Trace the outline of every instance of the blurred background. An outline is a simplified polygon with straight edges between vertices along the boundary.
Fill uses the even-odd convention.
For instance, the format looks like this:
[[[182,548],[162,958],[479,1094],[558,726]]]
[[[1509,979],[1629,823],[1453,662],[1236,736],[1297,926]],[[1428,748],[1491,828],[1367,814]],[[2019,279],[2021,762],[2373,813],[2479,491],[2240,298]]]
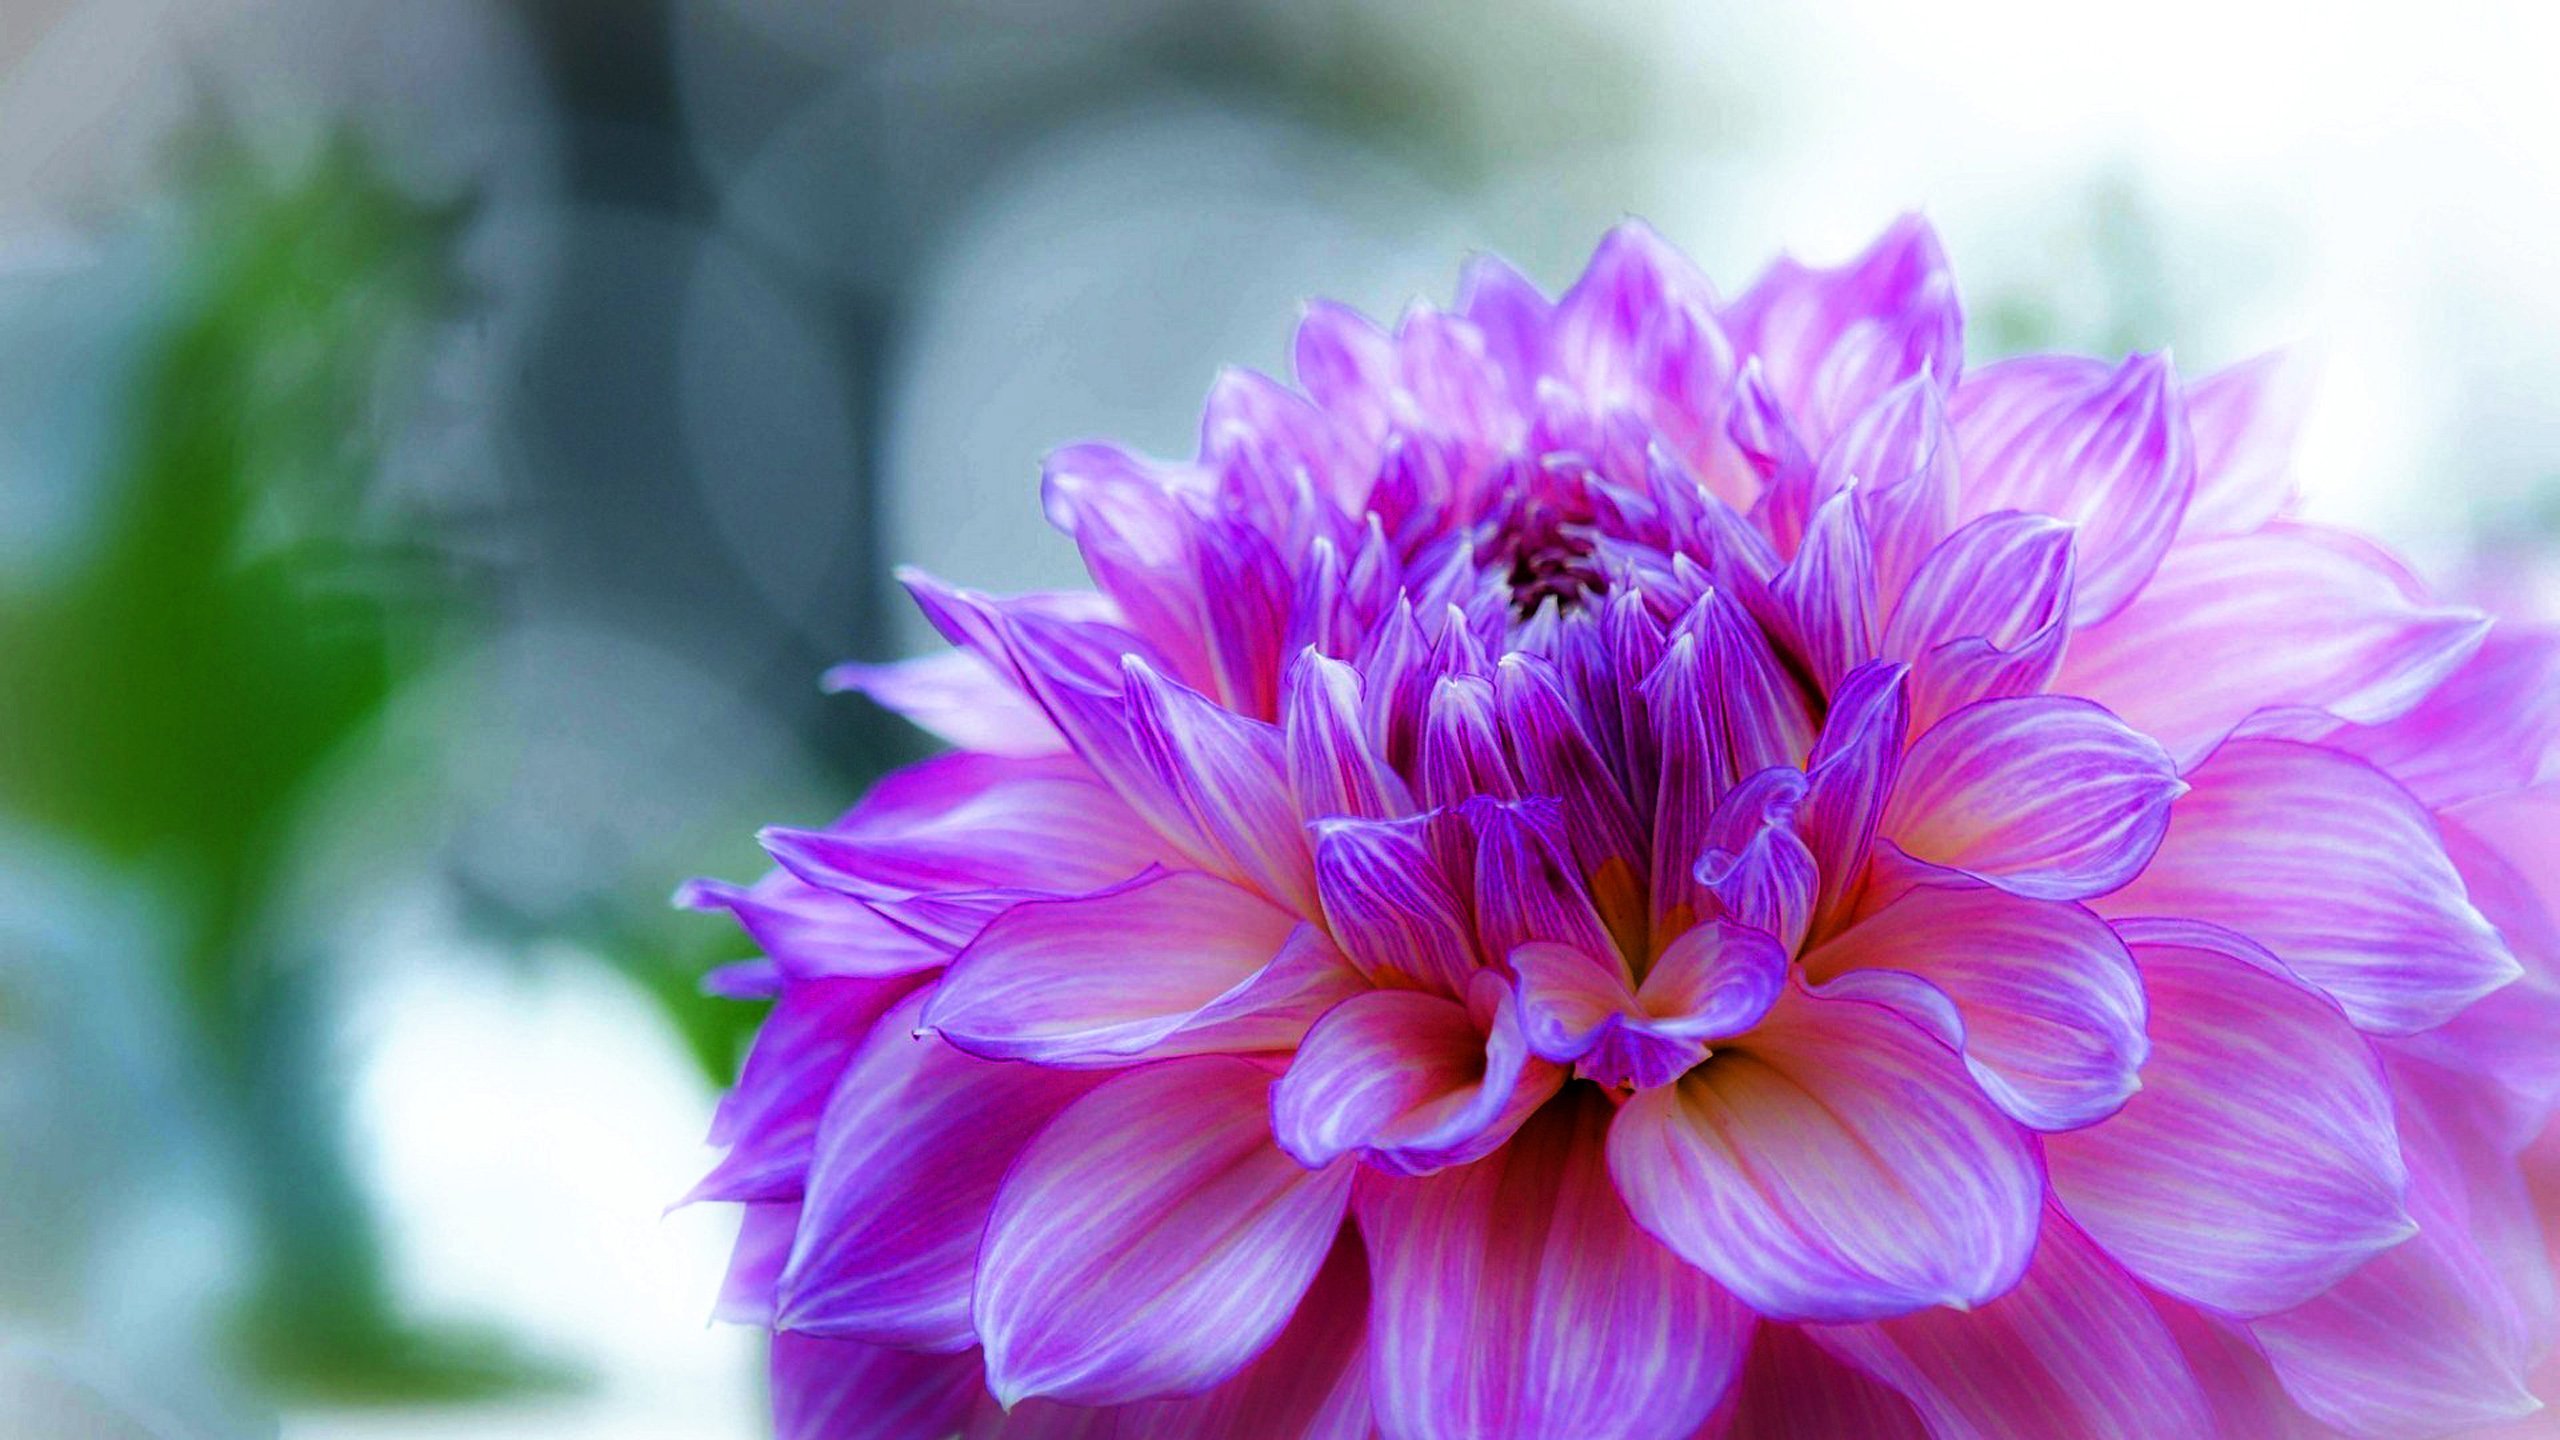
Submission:
[[[1032,478],[1049,446],[1098,433],[1184,454],[1216,365],[1281,366],[1299,300],[1322,292],[1386,313],[1447,289],[1466,249],[1497,249],[1554,287],[1610,222],[1643,214],[1737,290],[1777,248],[1837,260],[1904,208],[1942,229],[1971,303],[1973,350],[2174,348],[2191,373],[2302,340],[2326,359],[2303,459],[2313,512],[2383,532],[2449,591],[2540,614],[2560,603],[2560,116],[2560,8],[2451,2],[2426,9],[2190,0],[2097,11],[2008,0],[1590,4],[1540,0],[0,0],[0,1433],[13,1437],[754,1437],[762,1426],[757,1337],[709,1323],[729,1217],[666,1209],[711,1158],[699,1138],[756,1012],[696,990],[743,942],[664,899],[687,874],[753,875],[757,824],[822,822],[917,743],[863,702],[818,694],[824,665],[922,648],[886,580],[893,559],[999,589],[1070,579],[1072,554],[1041,525]]]

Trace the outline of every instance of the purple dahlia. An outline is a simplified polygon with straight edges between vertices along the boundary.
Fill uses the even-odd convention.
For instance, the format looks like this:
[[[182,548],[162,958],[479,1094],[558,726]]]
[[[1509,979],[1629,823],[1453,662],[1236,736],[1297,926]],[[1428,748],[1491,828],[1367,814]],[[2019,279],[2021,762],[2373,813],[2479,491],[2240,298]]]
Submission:
[[[1912,219],[1836,270],[1782,262],[1732,301],[1641,225],[1616,229],[1560,299],[1479,258],[1450,309],[1414,308],[1390,331],[1338,306],[1311,306],[1296,341],[1297,388],[1235,370],[1211,390],[1197,457],[1175,463],[1079,444],[1048,461],[1044,496],[1095,588],[1001,597],[905,577],[950,653],[835,676],[953,743],[826,827],[766,832],[778,868],[747,889],[699,882],[687,900],[732,912],[766,954],[719,981],[775,1004],[714,1135],[728,1153],[698,1194],[746,1207],[725,1311],[772,1329],[776,1424],[783,1437],[1372,1437],[1395,1439],[2541,1435],[2531,1384],[2554,1335],[2554,1279],[2535,1190],[2560,1067],[2560,640],[2442,603],[2370,544],[2287,516],[2298,367],[2271,356],[2190,384],[2164,358],[2025,357],[1967,370],[1956,290],[1934,235]]]

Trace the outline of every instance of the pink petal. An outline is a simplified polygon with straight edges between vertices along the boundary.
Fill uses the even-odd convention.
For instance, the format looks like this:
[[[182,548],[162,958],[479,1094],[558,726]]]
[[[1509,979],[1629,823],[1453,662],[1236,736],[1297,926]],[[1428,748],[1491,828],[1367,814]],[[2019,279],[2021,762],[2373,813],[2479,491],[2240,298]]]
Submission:
[[[1961,492],[1959,464],[1940,374],[1933,371],[1915,375],[1884,395],[1855,420],[1823,456],[1821,488],[1827,491],[1855,479],[1857,504],[1873,544],[1882,618],[1889,614],[1895,597],[1903,593],[1924,556],[1953,530]]]
[[[2138,1286],[2064,1219],[2046,1224],[2032,1263],[2016,1287],[1970,1313],[1934,1309],[1868,1324],[1816,1330],[1812,1336],[1831,1353],[1899,1392],[1915,1409],[1931,1435],[2106,1440],[2191,1440],[2214,1433],[2206,1402],[2175,1340]]]
[[[2079,531],[2073,622],[2089,626],[2117,612],[2149,580],[2176,533],[2195,480],[2194,450],[2183,396],[2165,356],[2132,356],[2111,374],[2057,386],[2057,376],[2071,372],[2040,356],[1994,365],[1967,377],[1956,393],[1953,416],[1966,467],[1963,513],[1968,518],[2005,510],[2039,513],[2070,522]]]
[[[2409,591],[2395,568],[2359,540],[2311,527],[2284,523],[2250,535],[2180,546],[2163,561],[2139,597],[2106,624],[2074,633],[2056,688],[2097,699],[2161,742],[2185,765],[2192,764],[2249,716],[2263,709],[2304,707],[2357,723],[2376,723],[2404,713],[2467,660],[2484,636],[2487,622],[2468,610],[2430,605]]]
[[[2099,707],[2079,699],[2040,696],[1979,702],[1948,716],[1914,742],[1879,830],[1913,858],[1955,869],[2030,898],[2075,899],[2114,891],[2142,869],[2169,822],[2170,802],[2184,790],[2161,749]]]
[[[1410,990],[1377,990],[1355,996],[1323,1016],[1301,1042],[1273,1096],[1272,1129],[1280,1146],[1311,1169],[1355,1151],[1374,1164],[1399,1173],[1420,1173],[1477,1159],[1502,1143],[1561,1082],[1561,1072],[1531,1057],[1506,987],[1492,972],[1480,972],[1477,988],[1487,990],[1482,1021],[1458,1000]]]
[[[1183,1053],[1196,1049],[1283,1049],[1329,1003],[1348,993],[1349,973],[1330,990],[1306,973],[1324,969],[1320,937],[1298,938],[1299,921],[1246,890],[1197,872],[1156,872],[1121,886],[1074,899],[1027,902],[1004,913],[956,960],[926,1008],[922,1023],[967,1051],[993,1059],[1030,1059],[1052,1064],[1101,1063],[1148,1053]]]
[[[2370,1049],[2333,1002],[2288,975],[2272,957],[2237,936],[2192,922],[2136,921],[2125,926],[2152,1000],[2152,1055],[2140,1090],[2117,1116],[2092,1128],[2047,1139],[2046,1156],[2053,1190],[2078,1223],[2144,1283],[2230,1314],[2262,1314],[2300,1304],[2412,1231],[2402,1198],[2407,1184],[2386,1089]]]
[[[2470,1216],[2453,1164],[2420,1151],[2427,1132],[2403,1126],[2412,1151],[2410,1210],[2419,1227],[2416,1236],[2381,1253],[2322,1294],[2295,1308],[2253,1320],[2247,1328],[2295,1402],[2318,1419],[2352,1434],[2374,1436],[2431,1435],[2523,1416],[2538,1405],[2523,1380],[2541,1347],[2526,1331],[2507,1283],[2470,1233]]]
[[[1958,1050],[1986,1093],[2020,1123],[2051,1132],[2092,1124],[2115,1112],[2137,1088],[2146,1053],[2144,988],[2131,957],[2103,921],[2078,905],[2027,899],[1998,890],[1923,887],[1888,904],[1805,957],[1804,972],[1822,994],[1887,1003]]]
[[[2215,922],[2260,942],[2297,974],[2334,996],[2361,1029],[2403,1034],[2440,1023],[2520,973],[2517,963],[2469,900],[2431,819],[2407,793],[2361,760],[2286,741],[2244,740],[2227,743],[2191,775],[2194,790],[2179,801],[2158,854],[2141,877],[2099,906],[2106,914],[2179,916]]]
[[[2431,808],[2439,809],[2495,793],[2523,789],[2560,772],[2560,633],[2503,622],[2497,624],[2471,658],[2411,709],[2378,725],[2345,725],[2320,738],[2322,744],[2360,756],[2392,776]]]
[[[1639,1092],[1621,1108],[1609,1139],[1610,1170],[1638,1222],[1766,1317],[1823,1321],[1870,1319],[1937,1305],[1978,1305],[2014,1284],[2033,1246],[2043,1180],[2031,1144],[1985,1098],[1944,1047],[1881,1006],[1789,994],[1761,1025],[1671,1086]]]
[[[2196,446],[2196,488],[2180,530],[2183,539],[2249,533],[2278,516],[2293,498],[2292,450],[2312,394],[2312,364],[2301,352],[2276,350],[2229,367],[2191,387],[2186,398]]]
[[[965,651],[956,650],[888,664],[845,663],[827,670],[821,683],[831,694],[854,690],[956,748],[1025,759],[1059,753],[1067,747],[1064,738],[1040,710],[982,659]]]
[[[917,1030],[926,997],[913,995],[881,1020],[837,1085],[822,1120],[811,1168],[804,1223],[782,1282],[779,1328],[918,1349],[957,1351],[975,1345],[970,1309],[979,1240],[1002,1179],[1022,1149],[1058,1112],[1092,1088],[1097,1075],[980,1060]]]
[[[1634,1227],[1609,1182],[1601,1157],[1608,1107],[1597,1091],[1579,1086],[1540,1111],[1505,1148],[1471,1166],[1363,1187],[1358,1211],[1372,1266],[1376,1401],[1381,1429],[1401,1440],[1682,1440],[1700,1425],[1733,1376],[1748,1343],[1750,1318],[1732,1299]]]
[[[1348,1200],[1351,1166],[1307,1171],[1270,1143],[1268,1074],[1243,1060],[1213,1056],[1146,1067],[1116,1076],[1063,1112],[1024,1152],[999,1194],[980,1257],[974,1315],[986,1352],[988,1387],[1005,1404],[1038,1394],[1086,1404],[1109,1404],[1202,1389],[1236,1372],[1282,1329],[1328,1253]]]

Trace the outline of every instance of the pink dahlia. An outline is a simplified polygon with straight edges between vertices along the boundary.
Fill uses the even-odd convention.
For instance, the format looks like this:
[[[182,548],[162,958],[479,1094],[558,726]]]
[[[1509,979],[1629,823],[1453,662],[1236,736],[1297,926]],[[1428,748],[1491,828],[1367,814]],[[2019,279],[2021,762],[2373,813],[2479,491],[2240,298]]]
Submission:
[[[731,911],[770,957],[721,977],[776,1004],[717,1129],[729,1153],[699,1195],[746,1205],[727,1310],[773,1330],[775,1417],[784,1438],[995,1436],[1445,1440],[2521,1434],[2554,1327],[2554,1276],[2532,1187],[2560,1072],[2560,641],[2443,604],[2363,540],[2286,517],[2296,368],[2274,356],[2189,384],[2163,358],[2026,357],[1967,371],[1955,288],[1931,231],[1913,219],[1837,270],[1783,262],[1730,302],[1640,225],[1615,230],[1560,300],[1479,259],[1452,309],[1415,308],[1391,330],[1318,303],[1296,339],[1297,389],[1239,370],[1214,385],[1196,458],[1172,463],[1082,444],[1051,457],[1044,495],[1096,588],[1004,598],[906,577],[951,653],[837,676],[958,747],[891,778],[834,825],[764,836],[780,867],[748,889],[699,883],[687,898]]]

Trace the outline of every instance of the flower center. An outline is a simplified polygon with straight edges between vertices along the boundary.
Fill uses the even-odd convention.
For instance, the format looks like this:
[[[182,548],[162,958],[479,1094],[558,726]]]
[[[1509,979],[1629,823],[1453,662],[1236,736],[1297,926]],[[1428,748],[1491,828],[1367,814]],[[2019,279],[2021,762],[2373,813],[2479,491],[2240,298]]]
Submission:
[[[1559,613],[1568,612],[1605,593],[1608,582],[1587,529],[1544,500],[1524,498],[1505,517],[1500,528],[1511,558],[1507,578],[1515,614],[1523,621],[1533,617],[1543,603],[1553,599]]]

